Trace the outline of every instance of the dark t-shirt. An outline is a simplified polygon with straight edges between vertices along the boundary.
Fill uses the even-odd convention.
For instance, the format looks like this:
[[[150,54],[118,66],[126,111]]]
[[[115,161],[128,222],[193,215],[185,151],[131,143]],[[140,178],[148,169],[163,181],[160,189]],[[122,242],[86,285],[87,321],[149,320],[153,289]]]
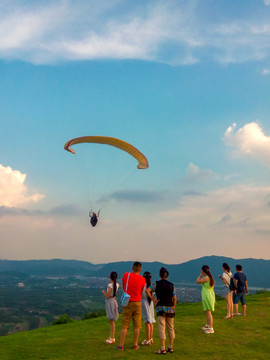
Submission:
[[[159,299],[158,305],[173,307],[174,286],[172,283],[167,280],[161,279],[163,280],[157,281],[156,282],[155,290],[156,294],[158,300]]]
[[[247,279],[245,274],[241,272],[238,272],[234,274],[234,277],[237,281],[238,279],[237,289],[237,293],[244,293],[245,291],[245,282]]]

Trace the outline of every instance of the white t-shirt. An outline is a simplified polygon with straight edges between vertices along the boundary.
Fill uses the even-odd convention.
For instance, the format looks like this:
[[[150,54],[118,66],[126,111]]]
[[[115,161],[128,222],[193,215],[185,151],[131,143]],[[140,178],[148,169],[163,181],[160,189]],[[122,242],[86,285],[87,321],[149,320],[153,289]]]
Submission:
[[[108,291],[108,289],[111,288],[112,289],[111,293],[111,297],[113,297],[113,293],[114,291],[113,286],[114,284],[113,283],[109,283],[107,289],[107,293]],[[115,297],[116,295],[119,287],[119,283],[116,283],[116,292]]]
[[[222,276],[222,279],[225,279],[226,283],[227,284],[223,284],[228,287],[229,287],[231,276],[232,278],[232,274],[231,272],[227,273],[229,272],[224,272]]]

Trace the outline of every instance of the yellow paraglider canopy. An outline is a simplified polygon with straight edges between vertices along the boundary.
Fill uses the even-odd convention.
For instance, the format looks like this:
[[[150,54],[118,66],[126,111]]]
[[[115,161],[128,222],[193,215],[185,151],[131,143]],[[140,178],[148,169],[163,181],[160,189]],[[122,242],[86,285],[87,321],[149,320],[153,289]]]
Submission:
[[[81,143],[94,143],[105,144],[113,146],[125,151],[135,158],[138,162],[137,168],[140,169],[147,169],[149,166],[147,158],[136,148],[132,145],[122,140],[116,138],[103,136],[83,136],[85,137],[80,137],[72,139],[66,142],[64,149],[71,152],[71,153],[75,154],[75,151],[70,147],[73,145]]]

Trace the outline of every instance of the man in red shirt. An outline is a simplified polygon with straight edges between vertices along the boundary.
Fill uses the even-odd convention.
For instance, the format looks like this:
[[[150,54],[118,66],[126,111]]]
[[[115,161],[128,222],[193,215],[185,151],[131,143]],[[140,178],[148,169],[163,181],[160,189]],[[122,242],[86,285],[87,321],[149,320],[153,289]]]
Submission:
[[[120,344],[116,349],[120,350],[124,350],[124,343],[127,332],[129,325],[131,317],[133,321],[134,335],[134,350],[139,348],[138,344],[139,336],[141,325],[141,295],[145,285],[146,281],[140,274],[143,265],[139,262],[134,262],[132,269],[134,271],[131,273],[126,273],[123,275],[122,282],[123,289],[130,295],[130,299],[128,305],[123,307],[122,316],[122,328],[120,336]],[[126,289],[127,280],[128,280],[128,284]]]

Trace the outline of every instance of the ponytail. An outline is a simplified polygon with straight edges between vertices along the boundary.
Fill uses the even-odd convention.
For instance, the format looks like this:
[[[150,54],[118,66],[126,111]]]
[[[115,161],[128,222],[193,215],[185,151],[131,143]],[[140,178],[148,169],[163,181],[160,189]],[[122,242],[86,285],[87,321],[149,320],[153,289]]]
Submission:
[[[113,297],[117,296],[116,295],[117,289],[116,281],[118,274],[115,272],[111,272],[110,277],[110,278],[113,282]]]
[[[230,271],[230,267],[227,263],[223,263],[223,265],[222,265],[226,272],[227,270],[228,274]]]
[[[169,275],[169,271],[165,268],[163,266],[160,270],[160,277],[163,278],[167,279]]]
[[[144,271],[143,277],[145,278],[146,282],[147,288],[151,286],[151,284],[152,274],[150,272],[146,271],[145,273]]]
[[[210,286],[213,287],[215,283],[215,281],[213,277],[210,272],[209,266],[205,265],[202,266],[202,271],[209,277],[210,281]]]
[[[146,286],[148,289],[151,285],[152,274],[150,272],[146,271],[145,273],[144,271],[143,277],[145,278],[146,282]],[[148,297],[147,299],[150,306],[152,300]]]

